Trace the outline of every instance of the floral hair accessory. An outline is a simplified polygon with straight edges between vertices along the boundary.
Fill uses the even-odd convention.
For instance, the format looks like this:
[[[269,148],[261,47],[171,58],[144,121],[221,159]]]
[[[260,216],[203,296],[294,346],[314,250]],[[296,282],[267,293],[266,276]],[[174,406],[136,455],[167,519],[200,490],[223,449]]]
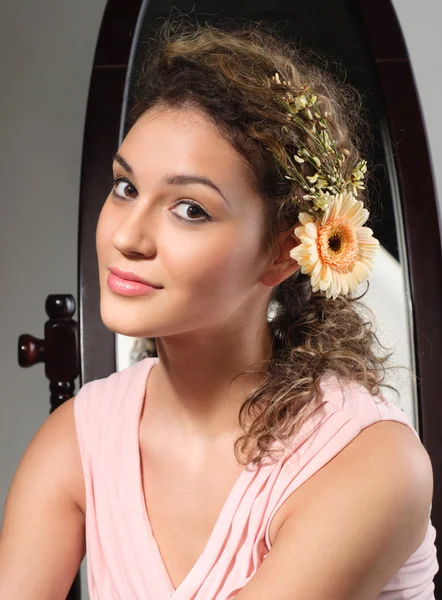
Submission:
[[[290,82],[282,80],[277,72],[270,79],[271,86],[277,84],[285,93],[277,97],[287,112],[287,120],[301,129],[307,142],[297,141],[297,151],[293,158],[286,152],[286,164],[277,159],[287,179],[296,181],[305,193],[294,199],[303,211],[299,213],[300,226],[293,231],[301,243],[290,251],[290,256],[299,263],[302,273],[310,275],[313,292],[322,291],[329,298],[355,291],[360,283],[367,279],[372,268],[379,242],[372,236],[373,232],[370,228],[361,226],[368,220],[369,212],[357,198],[359,189],[365,189],[363,181],[367,170],[366,160],[360,160],[353,168],[348,164],[350,153],[346,148],[338,152],[328,122],[328,112],[322,113],[317,102],[317,98],[306,84],[296,96],[291,90]],[[282,126],[287,132],[289,127]]]

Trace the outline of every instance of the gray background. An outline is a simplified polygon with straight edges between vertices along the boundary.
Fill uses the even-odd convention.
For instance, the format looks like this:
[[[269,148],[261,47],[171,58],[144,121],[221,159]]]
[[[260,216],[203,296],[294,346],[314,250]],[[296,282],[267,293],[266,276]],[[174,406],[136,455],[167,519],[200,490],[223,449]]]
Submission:
[[[45,297],[51,293],[72,293],[76,298],[78,202],[83,131],[88,89],[96,41],[106,0],[16,0],[3,3],[0,23],[1,93],[1,171],[2,217],[0,221],[1,279],[0,344],[0,379],[2,383],[0,401],[0,516],[15,469],[29,442],[48,414],[48,387],[42,364],[24,371],[17,365],[17,338],[24,332],[41,337],[46,316],[44,309]],[[430,145],[440,208],[442,192],[442,120],[440,114],[440,99],[442,95],[441,65],[442,41],[440,34],[442,19],[442,6],[439,0],[393,0],[405,36],[419,92]]]

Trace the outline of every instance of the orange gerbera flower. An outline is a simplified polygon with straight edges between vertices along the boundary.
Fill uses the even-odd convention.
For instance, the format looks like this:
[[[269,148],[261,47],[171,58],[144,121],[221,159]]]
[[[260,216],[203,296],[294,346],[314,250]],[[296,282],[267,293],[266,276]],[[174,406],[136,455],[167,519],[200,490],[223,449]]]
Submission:
[[[328,206],[320,221],[315,221],[308,213],[300,212],[299,217],[301,225],[294,230],[301,243],[290,251],[290,256],[299,263],[302,273],[311,275],[311,284],[314,292],[320,290],[326,292],[326,298],[335,298],[340,294],[345,295],[356,290],[357,286],[368,278],[379,244],[378,240],[372,237],[373,232],[369,227],[362,227],[370,214],[361,201],[356,200],[352,192],[347,192],[330,197]]]

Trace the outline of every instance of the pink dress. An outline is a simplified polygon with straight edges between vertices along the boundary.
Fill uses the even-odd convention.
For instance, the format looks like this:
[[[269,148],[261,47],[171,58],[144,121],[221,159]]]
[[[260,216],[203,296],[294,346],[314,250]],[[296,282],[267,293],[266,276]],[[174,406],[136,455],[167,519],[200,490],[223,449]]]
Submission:
[[[86,488],[86,544],[89,593],[92,600],[232,600],[254,574],[270,550],[269,527],[273,515],[286,498],[357,436],[361,430],[380,420],[393,420],[406,424],[417,434],[403,411],[392,403],[376,400],[361,386],[349,383],[342,388],[333,373],[326,374],[321,381],[324,402],[308,419],[294,438],[293,451],[273,464],[264,464],[259,469],[250,465],[241,472],[230,492],[204,550],[191,570],[176,590],[173,586],[153,535],[145,505],[142,485],[138,435],[138,429],[148,374],[159,359],[149,357],[123,370],[85,384],[75,398],[75,418]],[[435,542],[436,533],[429,516],[427,534],[421,545],[396,573],[379,596],[382,600],[434,600],[434,576],[438,570]]]

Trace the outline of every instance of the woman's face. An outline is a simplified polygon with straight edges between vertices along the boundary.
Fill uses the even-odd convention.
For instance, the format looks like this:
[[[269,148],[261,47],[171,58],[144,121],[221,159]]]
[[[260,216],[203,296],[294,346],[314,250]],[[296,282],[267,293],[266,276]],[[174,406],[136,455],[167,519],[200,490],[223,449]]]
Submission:
[[[104,324],[112,331],[135,337],[158,337],[199,330],[204,334],[232,325],[232,329],[253,315],[261,317],[266,310],[271,289],[260,281],[269,259],[263,236],[265,214],[263,201],[252,188],[245,177],[243,159],[202,114],[192,109],[171,110],[153,107],[139,119],[126,136],[113,163],[113,174],[117,180],[102,209],[97,228],[97,248],[101,297],[101,314]],[[132,272],[160,287],[147,295],[125,296],[114,291],[108,286],[109,266]],[[191,177],[204,178],[207,183],[192,181]]]

